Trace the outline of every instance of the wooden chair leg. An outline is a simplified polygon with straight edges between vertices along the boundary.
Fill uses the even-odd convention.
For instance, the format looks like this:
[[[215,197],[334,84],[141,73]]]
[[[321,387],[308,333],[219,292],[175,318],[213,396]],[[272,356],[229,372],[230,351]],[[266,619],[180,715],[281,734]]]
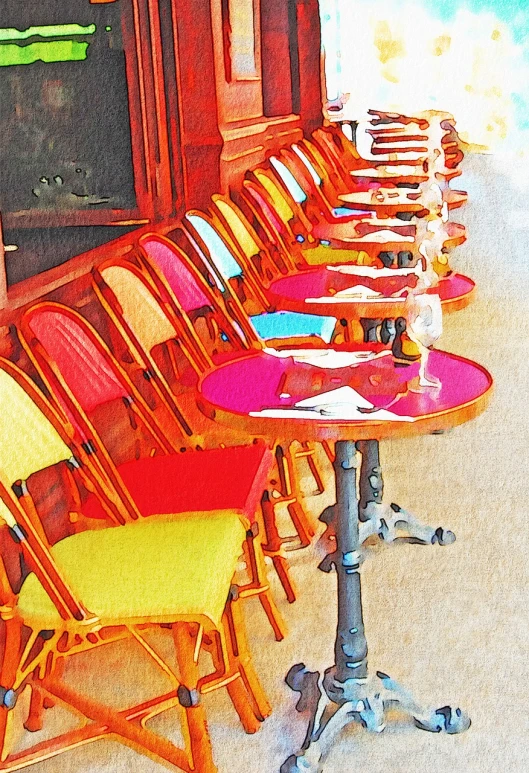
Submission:
[[[311,544],[311,540],[315,533],[313,528],[309,521],[305,512],[297,500],[294,500],[288,504],[287,508],[290,516],[300,540],[300,547],[307,547]]]
[[[307,547],[310,543],[315,531],[308,517],[305,513],[299,501],[301,495],[298,488],[292,459],[290,453],[286,454],[281,446],[277,446],[276,451],[276,457],[280,480],[282,497],[289,500],[288,507],[288,511],[298,534],[302,547]]]
[[[211,742],[209,735],[204,708],[200,701],[200,696],[197,691],[197,686],[199,677],[197,644],[198,626],[182,623],[174,623],[173,628],[173,634],[179,671],[182,684],[179,690],[179,697],[185,713],[187,734],[186,745],[189,750],[192,770],[197,773],[216,773],[217,769],[213,761]]]
[[[20,621],[15,618],[4,620],[4,629],[5,633],[3,658],[0,670],[0,688],[3,694],[3,699],[0,708],[0,761],[4,762],[9,756],[13,730],[15,696],[10,692],[15,683],[22,653],[21,632],[22,626]]]
[[[35,672],[32,682],[31,689],[32,689],[28,716],[24,725],[25,729],[31,732],[37,732],[42,730],[44,710],[53,708],[56,704],[55,700],[48,696],[44,696],[42,692],[39,688],[39,681],[37,678],[37,672]],[[51,676],[53,669],[53,678],[57,680],[61,680],[64,674],[65,660],[62,656],[48,659],[45,673],[47,677]]]
[[[24,728],[30,732],[37,732],[41,730],[43,726],[44,704],[44,697],[38,686],[35,673],[31,689],[31,696],[28,716],[24,724]]]
[[[263,545],[263,552],[271,556],[273,564],[289,603],[293,603],[296,598],[296,593],[289,574],[288,560],[281,553],[282,541],[278,531],[275,517],[274,506],[270,498],[270,493],[266,490],[261,501],[261,507],[263,526],[267,544]]]
[[[59,657],[54,659],[53,667],[54,671],[54,675],[56,679],[61,680],[63,677],[65,669],[65,657]],[[46,710],[53,708],[55,705],[55,701],[49,697],[45,697],[43,705]]]
[[[266,576],[266,569],[260,539],[258,533],[258,529],[249,529],[247,534],[246,545],[247,556],[253,582],[259,590],[259,600],[272,627],[276,640],[279,641],[283,640],[287,632],[285,624],[280,612],[276,604]],[[253,526],[259,526],[256,522]]]
[[[324,440],[321,444],[330,462],[333,463],[335,458],[335,455],[328,441]]]
[[[323,481],[314,458],[315,450],[311,448],[308,442],[304,441],[302,444],[302,451],[295,454],[298,457],[303,456],[305,457],[310,471],[315,483],[315,495],[323,493],[324,489]]]
[[[271,706],[264,692],[253,666],[247,641],[245,628],[239,601],[234,600],[227,605],[225,618],[229,629],[230,651],[236,656],[238,669],[247,694],[251,701],[254,713],[258,720],[262,721],[271,714]]]
[[[288,497],[292,495],[292,485],[290,477],[289,469],[287,465],[285,452],[282,446],[278,445],[275,450],[276,463],[279,477],[279,489],[282,497]]]

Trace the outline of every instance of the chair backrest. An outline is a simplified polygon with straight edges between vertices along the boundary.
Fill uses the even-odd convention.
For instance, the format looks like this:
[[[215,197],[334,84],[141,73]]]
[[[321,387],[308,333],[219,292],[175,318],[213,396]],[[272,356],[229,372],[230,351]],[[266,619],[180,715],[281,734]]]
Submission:
[[[31,474],[71,458],[73,454],[69,446],[71,440],[41,396],[28,377],[8,361],[0,360],[0,463],[5,480],[11,485],[20,480],[25,481]],[[55,426],[51,421],[52,416],[56,419]]]
[[[215,194],[212,198],[217,209],[248,259],[258,254],[262,247],[258,244],[256,234],[253,233],[250,225],[238,207],[227,197]]]
[[[340,167],[343,169],[344,160],[343,157],[343,153],[341,153],[335,140],[336,135],[335,132],[332,133],[324,129],[314,131],[312,136],[313,146],[319,149],[323,156],[336,167]]]
[[[294,199],[285,183],[272,165],[267,169],[258,168],[248,175],[249,180],[254,178],[264,189],[277,214],[280,218],[289,232],[301,231],[303,236],[312,231],[313,223],[310,218],[305,212],[304,208],[307,202],[307,197],[304,193],[305,198],[304,203],[300,203]],[[285,169],[285,164],[280,162]]]
[[[294,201],[298,204],[303,204],[307,199],[307,191],[302,188],[303,179],[299,176],[295,176],[292,170],[287,167],[284,162],[275,156],[270,157],[270,163],[277,173]]]
[[[213,266],[225,282],[226,281],[241,276],[243,271],[232,251],[218,232],[202,213],[195,211],[191,211],[186,214],[186,219],[191,225],[198,235],[206,249]]]
[[[263,222],[263,218],[257,216],[255,206],[249,206],[243,195],[240,200],[246,208],[245,213],[234,203],[230,197],[216,194],[212,198],[214,205],[214,216],[222,223],[239,246],[244,256],[244,270],[246,275],[252,274],[257,286],[266,286],[289,270],[292,266],[288,255],[283,254],[283,246]],[[246,217],[247,212],[252,222]]]
[[[6,525],[15,539],[20,542],[20,552],[24,558],[27,568],[35,573],[61,618],[65,620],[90,621],[95,623],[96,619],[86,608],[71,588],[54,559],[48,546],[31,519],[20,504],[6,480],[3,465],[6,459],[0,452],[0,521]],[[8,621],[10,608],[15,614],[16,606],[16,596],[11,586],[3,558],[0,556],[0,585],[1,601],[4,611],[3,619]]]
[[[175,338],[177,333],[158,302],[146,277],[132,265],[107,263],[98,268],[98,272],[113,294],[119,305],[120,316],[131,330],[145,352],[150,353],[155,346]]]
[[[183,253],[175,244],[168,239],[156,234],[146,234],[139,239],[139,246],[152,265],[156,267],[164,278],[183,311],[188,314],[202,308],[214,306],[214,299],[210,290],[194,268],[189,260],[185,260]]]
[[[306,167],[315,185],[320,186],[323,182],[322,178],[315,167],[302,148],[298,144],[293,144],[292,147],[293,152],[297,155],[300,160]]]
[[[94,328],[76,311],[55,302],[40,302],[26,311],[20,320],[19,337],[26,352],[42,379],[52,398],[54,407],[65,416],[75,430],[74,439],[88,455],[90,461],[89,472],[98,492],[104,499],[104,509],[112,520],[119,523],[137,519],[140,514],[120,478],[107,447],[94,423],[93,411],[100,406],[121,398],[128,410],[132,428],[138,419],[162,453],[172,453],[176,448],[167,437],[155,414]]]
[[[243,180],[243,195],[248,205],[257,216],[261,215],[266,222],[267,226],[267,236],[272,239],[278,234],[285,235],[287,233],[285,224],[274,207],[273,203],[262,186],[258,185],[253,180]]]
[[[301,155],[298,153],[299,158],[302,154],[316,170],[321,179],[320,185],[324,186],[328,180],[335,190],[341,192],[350,190],[350,176],[344,167],[337,152],[335,156],[325,148],[321,148],[314,140],[304,139],[298,145]]]
[[[21,340],[30,358],[42,376],[60,408],[80,434],[81,442],[87,442],[99,438],[90,416],[95,409],[117,399],[122,399],[130,410],[137,414],[156,443],[168,453],[173,447],[158,422],[157,418],[96,330],[77,312],[61,304],[52,302],[40,302],[26,311],[20,322]]]
[[[31,474],[66,461],[70,462],[72,469],[77,471],[86,487],[89,483],[88,470],[92,470],[91,458],[75,445],[73,438],[73,429],[65,424],[27,375],[11,362],[0,358],[0,518],[8,525],[15,539],[19,542],[29,569],[35,572],[63,619],[83,620],[94,619],[71,589],[51,555],[44,528],[27,486],[19,486],[15,497],[13,484],[25,481]],[[109,514],[109,503],[105,501],[105,511]],[[76,491],[75,500],[80,497]],[[73,477],[69,477],[73,486]]]
[[[312,134],[312,138],[322,150],[326,149],[328,155],[333,157],[338,165],[342,168],[348,170],[355,168],[364,163],[359,154],[356,147],[354,134],[352,125],[347,123],[343,123],[340,128],[334,127],[319,128]]]
[[[89,413],[100,405],[116,399],[130,397],[128,385],[110,351],[99,335],[79,313],[60,304],[45,302],[36,305],[27,311],[23,320],[22,329],[29,345],[33,339],[38,341],[49,357],[56,363],[61,375],[83,410]]]
[[[289,202],[285,193],[273,178],[268,171],[259,168],[253,170],[253,174],[258,181],[268,194],[276,212],[285,225],[294,219],[295,215],[294,211]]]
[[[236,294],[243,306],[248,301],[257,306],[259,311],[267,310],[268,302],[259,277],[252,262],[248,260],[241,247],[230,237],[219,218],[193,209],[186,214],[186,219],[189,224],[186,229],[193,231],[193,241],[197,244],[203,259],[207,265],[211,265],[221,283],[225,284],[226,289]],[[251,313],[255,313],[256,309],[252,308]]]
[[[280,151],[281,163],[284,169],[299,182],[305,193],[305,200],[302,202],[297,202],[301,210],[305,212],[308,218],[312,219],[313,209],[315,218],[318,219],[321,212],[330,211],[332,207],[323,189],[323,179],[318,174],[319,182],[315,182],[314,177],[306,163],[302,161],[297,153],[293,149],[285,148]]]
[[[226,285],[215,275],[210,286],[188,256],[169,239],[158,234],[145,234],[139,240],[140,256],[151,275],[161,298],[173,303],[176,315],[181,318],[185,331],[191,333],[195,346],[196,359],[194,365],[199,372],[212,364],[211,358],[195,328],[195,319],[203,313],[212,317],[219,332],[236,349],[247,349],[259,346],[259,342],[242,307]]]
[[[279,252],[279,260],[273,258],[281,272],[283,268],[288,271],[296,269],[305,262],[297,260],[299,249],[297,243],[293,243],[294,238],[289,227],[281,221],[266,191],[260,186],[251,180],[244,180],[241,197],[246,207],[252,214],[266,238],[273,250]]]

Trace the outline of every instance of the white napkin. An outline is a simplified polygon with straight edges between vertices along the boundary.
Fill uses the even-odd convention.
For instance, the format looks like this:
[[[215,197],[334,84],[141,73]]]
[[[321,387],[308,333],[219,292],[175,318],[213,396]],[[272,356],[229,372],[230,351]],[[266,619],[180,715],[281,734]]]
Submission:
[[[281,358],[292,357],[295,362],[311,364],[311,366],[326,369],[337,369],[347,367],[355,367],[362,363],[387,356],[391,353],[389,349],[377,353],[370,351],[357,351],[351,352],[328,349],[321,350],[317,349],[294,349],[278,350],[266,348],[263,350],[268,354]]]
[[[401,165],[394,165],[388,164],[384,166],[384,171],[391,174],[398,175],[417,175],[421,176],[425,174],[422,166],[416,165],[409,165],[405,164]]]
[[[398,152],[399,149],[419,146],[420,147],[425,147],[425,141],[413,140],[409,140],[402,138],[404,139],[399,139],[398,143],[388,143],[384,142],[376,143],[376,149],[385,149],[389,152]]]
[[[385,154],[375,155],[370,153],[366,160],[386,161],[384,160],[390,161],[399,160],[391,157],[394,156],[398,157],[399,153],[398,149],[394,150]],[[419,161],[421,162],[425,160],[427,156],[425,152],[409,152],[405,154],[405,161]]]
[[[328,295],[320,297],[304,299],[306,303],[336,303],[352,301],[363,301],[367,300],[374,301],[378,299],[384,299],[381,293],[363,285],[359,284],[337,292],[333,295]]]
[[[380,409],[368,414],[360,413],[359,408],[372,408],[373,404],[363,397],[350,386],[345,386],[296,402],[296,409],[288,408],[270,408],[248,414],[255,417],[284,418],[319,420],[325,419],[332,420],[363,421],[414,421],[414,417],[400,416],[384,409]]]
[[[389,242],[396,243],[414,243],[414,236],[406,236],[387,229],[382,229],[380,230],[361,237],[352,235],[351,237],[347,237],[344,241],[372,242],[377,243],[385,243]]]
[[[344,274],[349,274],[359,276],[363,276],[374,279],[386,277],[405,276],[415,273],[415,268],[409,268],[411,267],[393,269],[391,268],[379,268],[372,266],[368,266],[348,264],[339,264],[335,265],[327,265],[327,270],[333,271]]]

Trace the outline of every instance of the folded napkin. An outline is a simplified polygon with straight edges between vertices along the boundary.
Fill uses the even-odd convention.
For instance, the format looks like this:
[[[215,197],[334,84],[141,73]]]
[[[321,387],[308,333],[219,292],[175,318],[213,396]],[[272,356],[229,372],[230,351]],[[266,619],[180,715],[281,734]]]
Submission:
[[[389,242],[396,243],[414,243],[414,237],[410,236],[406,236],[387,229],[382,229],[380,230],[362,237],[351,235],[353,236],[347,238],[348,241],[362,241],[380,243],[385,243]]]
[[[409,165],[405,164],[401,165],[394,165],[388,164],[384,166],[384,171],[391,174],[398,175],[418,175],[420,176],[425,174],[421,166],[415,165]]]
[[[410,267],[393,269],[394,268],[379,268],[371,266],[344,264],[338,265],[330,265],[326,266],[327,270],[334,271],[344,274],[349,274],[358,276],[362,276],[374,279],[380,278],[402,276],[406,276],[415,273],[415,268]]]
[[[387,159],[389,162],[399,160],[393,157],[399,156],[398,148],[394,150],[390,151],[386,154],[375,154],[369,153],[368,160],[374,159],[379,162],[387,156]],[[426,156],[426,152],[410,152],[406,154],[406,161],[421,161],[425,160]]]
[[[396,142],[387,142],[383,141],[376,143],[375,147],[378,149],[382,149],[387,150],[388,153],[393,152],[398,152],[400,149],[405,148],[422,147],[426,144],[424,140],[411,140],[403,138]]]
[[[260,411],[249,412],[252,417],[287,418],[317,420],[321,421],[322,419],[354,421],[401,421],[412,422],[415,418],[408,416],[400,416],[388,410],[380,409],[368,414],[360,412],[358,408],[374,408],[373,404],[363,397],[350,386],[343,386],[297,402],[294,407],[265,408]]]
[[[309,298],[305,299],[305,303],[337,303],[351,301],[363,301],[367,300],[374,301],[378,299],[384,299],[381,293],[359,284],[352,287],[341,290],[332,295],[328,295],[314,298]]]
[[[354,367],[362,363],[383,357],[391,354],[390,350],[384,350],[380,352],[366,351],[339,351],[332,349],[292,349],[278,350],[267,348],[263,350],[268,354],[281,358],[292,357],[295,362],[309,364],[312,366],[327,369],[337,369],[347,367]]]

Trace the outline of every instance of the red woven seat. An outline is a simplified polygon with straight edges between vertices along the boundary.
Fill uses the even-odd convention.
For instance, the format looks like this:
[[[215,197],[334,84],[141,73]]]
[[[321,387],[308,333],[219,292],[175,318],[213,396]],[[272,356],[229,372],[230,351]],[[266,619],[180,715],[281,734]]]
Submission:
[[[272,463],[272,453],[263,441],[247,446],[240,446],[159,456],[128,462],[118,467],[119,474],[143,516],[159,514],[198,511],[237,510],[250,520],[254,521]],[[91,495],[83,507],[84,514],[93,518],[106,518],[105,513],[97,497]]]

